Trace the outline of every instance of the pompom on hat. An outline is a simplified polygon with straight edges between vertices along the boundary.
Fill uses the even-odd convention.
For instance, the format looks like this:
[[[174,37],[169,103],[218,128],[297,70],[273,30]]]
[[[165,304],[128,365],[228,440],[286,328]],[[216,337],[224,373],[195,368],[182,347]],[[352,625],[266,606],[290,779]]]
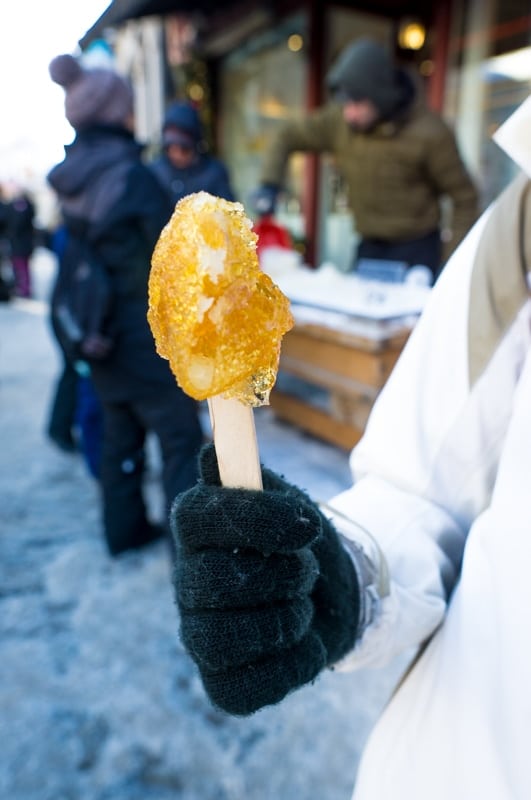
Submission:
[[[94,124],[121,125],[133,114],[133,94],[131,86],[122,76],[110,69],[98,68],[85,69],[79,61],[69,54],[54,57],[49,66],[49,73],[52,80],[65,89],[65,116],[74,129],[78,130]]]

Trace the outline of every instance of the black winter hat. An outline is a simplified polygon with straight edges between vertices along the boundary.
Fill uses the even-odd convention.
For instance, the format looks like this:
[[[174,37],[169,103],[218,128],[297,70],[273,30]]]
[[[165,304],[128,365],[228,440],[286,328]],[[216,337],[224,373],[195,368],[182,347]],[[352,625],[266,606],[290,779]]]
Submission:
[[[390,54],[382,45],[369,38],[362,38],[355,41],[344,50],[331,68],[327,76],[327,84],[334,96],[339,102],[369,100],[373,102],[382,117],[386,117],[394,111],[401,99],[403,90],[399,81],[398,71],[393,64]]]
[[[177,101],[170,105],[166,111],[163,123],[163,130],[170,128],[176,128],[183,132],[192,138],[195,143],[199,142],[203,137],[203,133],[202,126],[199,115],[195,107],[186,101]]]
[[[53,81],[65,88],[65,117],[75,130],[94,124],[122,125],[133,112],[133,91],[126,79],[111,69],[97,68],[85,69],[79,60],[68,54],[62,54],[53,59],[49,66],[49,74]]]

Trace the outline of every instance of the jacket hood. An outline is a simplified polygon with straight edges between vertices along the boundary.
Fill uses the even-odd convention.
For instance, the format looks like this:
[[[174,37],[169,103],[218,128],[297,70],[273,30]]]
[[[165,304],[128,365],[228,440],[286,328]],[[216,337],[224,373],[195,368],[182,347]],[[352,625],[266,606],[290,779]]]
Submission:
[[[133,166],[140,162],[140,146],[126,129],[97,128],[80,131],[72,144],[65,147],[65,159],[53,168],[47,176],[48,182],[57,194],[63,215],[71,219],[84,219],[94,223],[104,221],[118,199],[126,190],[127,175]]]
[[[72,144],[65,146],[65,158],[48,173],[47,180],[60,197],[68,197],[80,194],[89,188],[91,183],[100,175],[119,161],[125,159],[137,159],[141,148],[132,135],[126,129],[99,126],[79,132]]]
[[[170,128],[176,128],[188,134],[192,139],[196,143],[203,138],[202,124],[198,113],[194,106],[186,102],[176,102],[169,106],[165,114],[163,125],[163,130]]]
[[[364,38],[357,40],[345,49],[331,68],[327,76],[327,85],[338,102],[369,100],[373,102],[382,118],[388,118],[414,94],[413,84],[404,71],[395,67],[388,51],[380,44],[370,39]]]

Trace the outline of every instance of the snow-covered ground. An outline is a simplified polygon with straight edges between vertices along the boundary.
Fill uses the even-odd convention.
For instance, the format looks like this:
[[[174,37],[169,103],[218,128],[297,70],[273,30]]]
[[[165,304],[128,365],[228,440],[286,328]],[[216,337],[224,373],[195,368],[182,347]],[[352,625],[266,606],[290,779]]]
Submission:
[[[297,691],[282,703],[244,719],[232,718],[213,709],[206,698],[194,666],[179,642],[167,549],[163,544],[113,560],[107,556],[100,534],[98,489],[78,456],[63,454],[47,441],[44,430],[59,358],[48,328],[46,299],[55,263],[44,251],[33,260],[36,299],[0,304],[0,737],[0,797],[16,800],[270,800],[349,800],[363,743],[400,670],[399,662],[386,670],[323,674],[314,685]],[[275,420],[269,408],[255,414],[262,461],[324,501],[349,484],[348,455]]]

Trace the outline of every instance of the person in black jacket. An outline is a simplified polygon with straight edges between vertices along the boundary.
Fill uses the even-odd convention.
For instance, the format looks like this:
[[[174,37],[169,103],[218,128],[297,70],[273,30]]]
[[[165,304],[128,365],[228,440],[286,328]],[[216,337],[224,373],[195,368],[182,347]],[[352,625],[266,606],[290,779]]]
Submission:
[[[146,316],[148,304],[147,286],[152,252],[161,230],[171,214],[171,204],[157,180],[141,159],[141,148],[133,136],[133,98],[130,86],[124,78],[110,69],[84,69],[81,63],[70,55],[61,55],[52,60],[49,68],[51,79],[65,89],[65,116],[76,132],[75,140],[65,148],[65,159],[51,170],[47,179],[59,198],[62,216],[70,235],[85,237],[107,270],[112,288],[113,300],[111,319],[114,346],[108,356],[90,361],[92,379],[103,407],[104,433],[100,480],[102,489],[104,534],[111,555],[142,546],[161,536],[162,528],[148,520],[142,489],[145,463],[145,439],[150,430],[159,438],[163,463],[163,483],[168,506],[173,497],[196,482],[197,452],[203,439],[197,404],[177,386],[166,362],[158,356]]]
[[[8,215],[7,220],[8,224],[7,228],[11,260],[15,284],[14,286],[15,294],[21,297],[27,298],[31,297],[31,282],[30,259],[34,250],[35,236],[34,222],[35,214],[35,206],[27,192],[17,187],[16,192],[7,205]]]
[[[9,252],[8,232],[8,205],[4,198],[3,188],[0,184],[0,302],[8,302],[11,298],[11,287],[7,275],[7,268]]]
[[[173,205],[188,194],[200,191],[205,191],[230,201],[235,200],[227,168],[223,163],[206,152],[202,125],[196,108],[188,102],[178,101],[169,106],[164,117],[162,133],[163,152],[150,166],[157,178],[168,193]]]

